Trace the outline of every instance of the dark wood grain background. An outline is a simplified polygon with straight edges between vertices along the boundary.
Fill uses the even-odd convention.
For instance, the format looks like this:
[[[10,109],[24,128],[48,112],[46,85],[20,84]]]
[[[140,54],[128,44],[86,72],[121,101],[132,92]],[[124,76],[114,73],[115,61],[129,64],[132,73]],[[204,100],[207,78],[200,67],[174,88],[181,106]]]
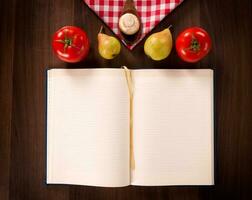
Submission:
[[[93,14],[81,0],[0,0],[1,17],[0,32],[0,200],[57,200],[102,199],[106,200],[121,199],[130,200],[153,199],[180,200],[227,199],[248,200],[252,199],[252,67],[252,2],[248,0],[187,0],[163,21],[154,31],[158,31],[171,24],[173,25],[173,36],[176,37],[180,31],[189,26],[199,25],[205,28],[212,36],[213,44],[213,50],[203,61],[193,65],[182,62],[177,56],[174,50],[168,58],[160,62],[153,62],[143,54],[143,42],[131,52],[124,47],[117,58],[111,61],[106,61],[99,57],[97,50],[97,33],[102,22]],[[146,187],[104,188],[77,186],[45,186],[45,111],[44,91],[45,83],[44,71],[46,67],[119,67],[125,65],[134,68],[214,68],[216,72],[216,83],[215,92],[216,96],[215,167],[215,175],[216,185],[211,187],[204,186],[182,187]],[[85,29],[91,41],[91,51],[86,61],[78,64],[71,65],[60,62],[52,53],[50,42],[52,33],[63,25],[76,25]],[[112,34],[107,28],[107,33]]]

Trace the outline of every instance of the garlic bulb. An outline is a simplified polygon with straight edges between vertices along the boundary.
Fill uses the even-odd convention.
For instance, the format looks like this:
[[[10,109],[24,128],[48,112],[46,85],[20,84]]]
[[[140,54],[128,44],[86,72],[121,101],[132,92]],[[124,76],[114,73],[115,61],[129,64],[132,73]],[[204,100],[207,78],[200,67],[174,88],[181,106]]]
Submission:
[[[140,23],[136,15],[129,13],[125,13],[127,14],[122,15],[119,20],[119,27],[122,32],[127,35],[132,35],[136,33],[139,29],[140,27]]]

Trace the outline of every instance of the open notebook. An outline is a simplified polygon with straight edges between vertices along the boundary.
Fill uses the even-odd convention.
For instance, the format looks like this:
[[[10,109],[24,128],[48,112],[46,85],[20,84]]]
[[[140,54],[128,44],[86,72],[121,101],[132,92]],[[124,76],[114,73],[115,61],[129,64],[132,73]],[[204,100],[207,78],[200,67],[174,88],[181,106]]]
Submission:
[[[47,172],[46,183],[51,184],[71,184],[114,187],[133,185],[214,185],[213,102],[213,71],[209,69],[181,70],[170,69],[166,70],[131,70],[134,94],[132,102],[132,111],[130,115],[130,97],[124,69],[50,69],[47,73]],[[129,133],[132,126],[132,135]],[[129,164],[134,161],[134,166]]]

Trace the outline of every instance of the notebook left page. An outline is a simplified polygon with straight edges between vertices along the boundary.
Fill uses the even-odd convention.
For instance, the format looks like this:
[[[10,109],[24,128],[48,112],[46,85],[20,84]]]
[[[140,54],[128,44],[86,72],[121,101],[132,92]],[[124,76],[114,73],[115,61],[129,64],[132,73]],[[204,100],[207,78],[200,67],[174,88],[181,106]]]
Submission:
[[[128,89],[123,69],[50,69],[47,75],[47,161],[47,175],[46,179],[48,184],[70,184],[100,186],[111,187],[117,187],[129,185],[130,181],[129,166],[129,102]]]

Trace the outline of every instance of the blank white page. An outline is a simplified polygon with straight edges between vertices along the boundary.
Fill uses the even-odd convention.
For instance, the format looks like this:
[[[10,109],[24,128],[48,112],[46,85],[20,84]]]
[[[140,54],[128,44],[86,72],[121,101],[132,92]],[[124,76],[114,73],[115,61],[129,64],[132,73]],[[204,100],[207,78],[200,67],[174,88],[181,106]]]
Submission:
[[[129,166],[129,98],[127,85],[123,69],[52,69],[48,71],[48,82],[47,133],[47,183],[71,184],[115,187],[128,185],[130,183]]]
[[[201,69],[203,70],[139,70],[133,71],[134,91],[134,101],[133,144],[135,163],[135,170],[132,171],[131,184],[136,185],[209,185],[214,184],[213,133],[213,70]]]

